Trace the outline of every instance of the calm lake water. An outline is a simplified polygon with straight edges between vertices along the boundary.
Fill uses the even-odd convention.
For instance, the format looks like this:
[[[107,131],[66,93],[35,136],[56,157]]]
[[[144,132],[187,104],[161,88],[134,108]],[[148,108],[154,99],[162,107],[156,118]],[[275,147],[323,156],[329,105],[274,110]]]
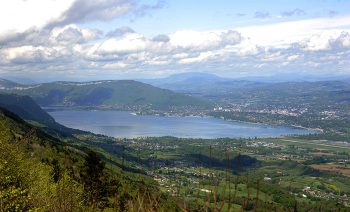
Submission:
[[[69,127],[120,138],[128,138],[158,136],[170,136],[192,138],[217,138],[228,137],[232,138],[243,137],[273,137],[291,134],[301,134],[312,133],[316,131],[280,126],[273,126],[249,123],[245,123],[233,121],[226,121],[221,119],[206,117],[171,117],[149,116],[141,116],[133,115],[129,112],[117,111],[91,111],[69,110],[48,112],[53,116],[57,122]]]

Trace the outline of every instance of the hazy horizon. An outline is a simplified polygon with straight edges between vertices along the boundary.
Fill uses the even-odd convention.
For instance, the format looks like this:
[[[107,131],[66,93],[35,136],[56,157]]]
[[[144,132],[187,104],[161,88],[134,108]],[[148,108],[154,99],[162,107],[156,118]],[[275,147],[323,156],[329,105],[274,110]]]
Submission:
[[[350,74],[328,75],[298,75],[290,73],[275,75],[252,76],[238,77],[228,77],[220,75],[214,73],[200,72],[181,72],[183,73],[164,75],[166,76],[157,76],[141,77],[137,78],[133,77],[128,77],[110,78],[104,77],[100,78],[96,77],[92,78],[49,78],[51,77],[35,78],[27,77],[24,75],[15,76],[17,75],[6,75],[0,76],[0,79],[8,80],[14,82],[25,85],[56,82],[62,81],[63,82],[90,82],[94,81],[127,80],[132,80],[149,83],[155,80],[159,80],[181,76],[191,78],[192,73],[197,77],[202,74],[214,77],[218,77],[227,80],[240,80],[258,82],[268,82],[272,83],[285,82],[306,82],[329,81],[350,81]]]

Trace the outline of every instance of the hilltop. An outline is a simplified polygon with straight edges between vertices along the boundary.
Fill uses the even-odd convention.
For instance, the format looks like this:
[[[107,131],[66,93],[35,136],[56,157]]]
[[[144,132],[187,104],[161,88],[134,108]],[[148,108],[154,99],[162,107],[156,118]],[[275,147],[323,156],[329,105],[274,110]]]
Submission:
[[[176,107],[192,108],[207,108],[212,105],[209,101],[183,94],[179,94],[166,89],[162,89],[143,83],[131,80],[110,80],[108,81],[76,82],[56,82],[32,85],[19,85],[15,87],[8,87],[0,91],[5,92],[31,96],[40,106],[96,107],[104,109],[129,109],[142,107],[146,107],[154,109],[168,109]]]
[[[64,126],[58,123],[44,110],[31,98],[28,96],[23,96],[12,94],[0,94],[0,108],[3,108],[9,111],[18,115],[23,119],[32,124],[46,131],[57,130],[64,134],[70,134],[80,132],[77,130],[71,129]]]
[[[224,93],[231,92],[237,88],[255,86],[263,83],[260,82],[237,79],[221,77],[217,75],[199,72],[190,72],[188,73],[184,73],[176,74],[163,78],[142,80],[142,81],[158,87],[171,90],[177,92],[181,93],[202,94],[213,94],[220,94]]]

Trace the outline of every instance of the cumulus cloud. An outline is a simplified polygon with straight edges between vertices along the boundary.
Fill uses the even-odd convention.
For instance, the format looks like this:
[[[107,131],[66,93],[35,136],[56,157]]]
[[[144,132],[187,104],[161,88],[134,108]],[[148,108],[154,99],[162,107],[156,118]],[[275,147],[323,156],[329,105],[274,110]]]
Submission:
[[[47,24],[48,22],[59,18],[64,11],[68,10],[71,5],[72,5],[74,0],[61,0],[57,1],[47,0],[29,0],[25,1],[21,0],[13,0],[9,1],[2,1],[0,8],[0,18],[2,22],[0,26],[0,34],[5,33],[11,32],[11,34],[18,32],[23,32],[31,28],[41,28]]]
[[[215,32],[179,31],[170,35],[158,35],[152,38],[148,38],[138,33],[128,33],[118,37],[109,37],[100,43],[96,43],[88,52],[89,58],[97,60],[110,61],[121,60],[125,62],[129,62],[133,64],[137,62],[149,65],[165,65],[171,63],[186,64],[206,61],[215,58],[213,51],[219,51],[224,48],[229,46],[238,44],[242,38],[239,33],[231,30]],[[188,38],[183,40],[183,37]]]
[[[337,50],[341,51],[342,49],[346,49],[350,47],[350,33],[346,31],[342,31],[342,32],[334,34],[324,34],[314,35],[300,43],[301,48],[308,51],[321,51],[330,50],[337,51]]]
[[[331,70],[335,67],[340,67],[344,70],[350,66],[350,30],[345,27],[349,24],[350,17],[336,17],[325,19],[294,21],[266,25],[252,26],[243,28],[201,31],[195,30],[181,30],[166,34],[148,36],[138,32],[128,26],[120,27],[106,33],[95,29],[91,29],[71,22],[84,22],[90,20],[106,20],[109,16],[101,16],[98,11],[86,18],[81,12],[78,19],[68,15],[49,27],[40,28],[33,27],[22,32],[14,32],[0,33],[0,66],[2,71],[46,72],[50,73],[57,72],[86,75],[97,75],[123,73],[133,74],[137,76],[141,73],[148,74],[161,74],[170,70],[192,70],[210,71],[214,70],[222,73],[243,74],[250,72],[276,71],[283,70]],[[116,2],[127,5],[134,4],[130,1],[119,1],[105,0],[97,10],[102,11],[106,10],[109,3]],[[93,3],[84,9],[88,11]],[[111,12],[117,16],[123,13]],[[70,10],[74,11],[74,4]]]
[[[159,34],[161,35],[158,35],[152,38],[152,41],[159,42],[169,42],[170,40],[169,36],[164,34]]]
[[[216,57],[215,53],[210,51],[206,52],[203,52],[199,53],[199,55],[195,57],[191,57],[180,59],[179,62],[181,64],[187,64],[203,62],[207,61]]]
[[[99,38],[102,34],[102,32],[98,30],[93,29],[81,28],[76,25],[67,25],[67,26],[60,28],[55,28],[50,32],[50,36],[49,38],[51,42],[58,43],[68,44],[72,43],[79,44],[88,42]]]
[[[144,16],[156,10],[163,8],[166,4],[166,2],[161,0],[154,5],[146,4],[138,4],[138,2],[134,0],[75,0],[71,6],[58,17],[47,23],[46,28],[50,28],[58,26],[63,26],[69,24],[85,23],[92,21],[106,21],[114,19],[114,18],[129,14],[133,15],[133,19]]]
[[[350,48],[350,33],[348,32],[343,31],[336,39],[331,40],[331,42],[330,42],[332,47],[337,49],[338,48]]]
[[[8,33],[0,34],[0,45],[3,47],[30,45],[36,46],[43,45],[55,45],[58,43],[66,44],[71,43],[84,43],[98,38],[102,33],[101,31],[94,29],[83,29],[75,25],[67,25],[63,27],[56,27],[50,30],[48,29],[44,29],[32,28],[20,33]]]
[[[62,27],[57,27],[51,30],[45,29],[46,30],[32,29],[22,33],[16,33],[11,36],[3,37],[1,41],[2,49],[0,49],[0,54],[3,59],[0,65],[15,66],[19,64],[29,66],[23,69],[25,71],[45,65],[49,66],[49,64],[62,65],[77,62],[84,51],[87,47],[86,44],[97,39],[102,34],[97,30],[82,28],[75,25],[69,25]]]
[[[0,9],[0,19],[5,21],[0,26],[0,34],[5,33],[17,33],[27,31],[32,28],[44,28],[51,29],[55,27],[62,27],[66,25],[85,23],[93,21],[108,21],[120,16],[129,15],[134,18],[140,17],[159,9],[163,8],[166,5],[164,1],[159,1],[154,4],[141,4],[135,0],[61,0],[57,1],[47,0],[30,0],[26,1],[20,0],[10,0],[2,3]]]
[[[300,43],[302,49],[309,51],[313,51],[328,50],[330,49],[330,38],[326,35],[318,34],[320,35],[314,35],[303,42]]]
[[[144,51],[147,45],[147,41],[144,36],[141,35],[136,33],[131,33],[133,34],[127,34],[122,37],[118,38],[110,38],[99,44],[98,48],[96,49],[96,53],[101,54],[113,54],[118,53],[123,54],[136,52],[140,51]]]
[[[291,55],[287,57],[287,60],[288,62],[295,61],[301,56],[299,55]]]
[[[122,27],[118,28],[115,29],[115,30],[108,32],[106,36],[109,37],[117,37],[122,36],[129,33],[135,33],[135,31],[129,27],[125,26]]]
[[[290,44],[286,47],[281,47],[270,45],[262,45],[253,41],[239,32],[233,30],[213,31],[180,31],[166,35],[158,35],[154,37],[147,37],[132,30],[120,30],[128,33],[120,33],[116,36],[107,35],[104,37],[99,33],[89,29],[80,28],[74,24],[63,27],[57,27],[46,33],[48,37],[45,42],[40,42],[35,45],[23,45],[15,47],[10,47],[0,50],[2,66],[12,67],[21,65],[27,67],[26,70],[41,69],[46,66],[59,71],[66,71],[63,67],[69,70],[94,70],[98,73],[106,73],[114,70],[120,73],[140,73],[149,70],[161,72],[168,69],[181,70],[193,69],[227,71],[234,69],[242,73],[257,70],[277,70],[295,67],[305,70],[324,69],[334,66],[334,62],[339,66],[345,66],[349,58],[348,54],[340,52],[350,52],[350,37],[349,32],[344,31],[332,34],[310,35],[308,39],[304,39]]]
[[[231,45],[236,44],[240,42],[242,38],[240,34],[236,31],[230,30],[219,32],[212,31],[206,32],[192,31],[186,30],[188,31],[178,31],[170,35],[169,36],[171,45],[178,48],[189,49],[190,51],[207,50],[221,48],[227,45]]]
[[[57,26],[62,26],[73,23],[84,23],[89,21],[104,20],[110,20],[118,16],[124,15],[133,9],[135,3],[131,0],[76,0],[71,7],[62,14],[59,18],[48,23],[46,27],[50,28]]]

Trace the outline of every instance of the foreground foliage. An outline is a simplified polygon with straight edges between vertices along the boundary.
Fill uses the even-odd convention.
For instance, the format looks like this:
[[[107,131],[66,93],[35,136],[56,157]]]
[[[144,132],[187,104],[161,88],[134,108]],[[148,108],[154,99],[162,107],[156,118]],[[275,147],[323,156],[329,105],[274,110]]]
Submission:
[[[162,194],[152,182],[144,176],[137,179],[130,173],[119,172],[106,169],[105,164],[95,152],[82,150],[65,144],[54,138],[29,125],[13,114],[5,110],[1,110],[0,115],[0,211],[26,211],[30,210],[49,211],[84,211],[88,210],[95,211],[109,208],[118,211],[132,210],[142,201],[142,206],[155,210],[175,209],[176,205],[166,195]]]

